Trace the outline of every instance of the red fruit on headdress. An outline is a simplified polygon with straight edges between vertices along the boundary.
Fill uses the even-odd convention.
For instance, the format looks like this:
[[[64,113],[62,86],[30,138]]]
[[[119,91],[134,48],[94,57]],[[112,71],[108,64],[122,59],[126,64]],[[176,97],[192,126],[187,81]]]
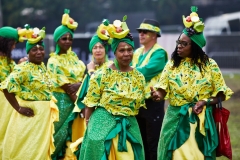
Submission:
[[[101,33],[105,35],[106,31],[107,30],[101,30]]]
[[[69,21],[70,24],[73,24],[74,20],[70,18]]]
[[[116,30],[117,33],[119,33],[123,31],[124,30],[120,27],[117,27]]]
[[[31,37],[33,38],[37,38],[37,35],[33,34]]]
[[[189,16],[187,16],[186,19],[187,22],[191,22],[191,17]]]

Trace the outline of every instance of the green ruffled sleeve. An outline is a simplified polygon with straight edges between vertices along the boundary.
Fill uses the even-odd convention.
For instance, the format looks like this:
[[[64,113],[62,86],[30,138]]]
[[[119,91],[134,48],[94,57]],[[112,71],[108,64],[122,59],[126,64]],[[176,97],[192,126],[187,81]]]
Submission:
[[[144,75],[145,79],[147,82],[151,80],[154,77],[159,74],[163,70],[167,60],[167,54],[163,49],[159,49],[155,51],[151,56],[149,61],[145,66],[141,67],[136,67],[136,69]],[[144,56],[146,56],[145,54]]]
[[[226,85],[226,84],[223,77],[221,72],[216,62],[212,59],[210,59],[210,64],[212,80],[213,92],[211,95],[212,97],[216,97],[217,94],[221,91],[223,92],[226,97],[225,100],[228,100],[231,96],[233,93],[233,91],[227,86]]]
[[[167,93],[165,97],[165,99],[168,99],[169,97],[170,86],[169,85],[169,74],[172,68],[172,61],[168,61],[161,74],[160,80],[158,82],[154,87],[156,90],[160,88],[166,91]]]

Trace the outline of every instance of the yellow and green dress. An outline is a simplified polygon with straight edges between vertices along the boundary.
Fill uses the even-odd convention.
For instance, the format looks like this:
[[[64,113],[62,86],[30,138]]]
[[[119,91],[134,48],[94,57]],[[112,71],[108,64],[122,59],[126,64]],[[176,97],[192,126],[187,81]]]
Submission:
[[[138,113],[140,107],[145,107],[144,94],[145,79],[142,74],[135,69],[128,72],[120,72],[107,67],[104,67],[96,72],[91,78],[87,94],[82,102],[89,107],[96,107],[90,118],[87,129],[85,133],[81,147],[79,160],[86,160],[113,159],[117,157],[122,157],[122,159],[127,159],[144,160],[144,155],[143,146],[140,131],[135,117]]]
[[[107,67],[114,62],[110,61],[107,61],[100,66],[96,66],[96,68],[95,70],[91,70],[86,73],[82,83],[76,95],[77,95],[78,98],[77,99],[75,102],[74,112],[78,113],[82,112],[80,111],[85,108],[85,106],[82,102],[82,101],[86,95],[88,90],[90,77],[92,77],[96,71],[102,68]],[[82,143],[83,137],[80,137],[80,138],[76,140],[72,143],[70,144],[70,148],[72,152],[74,152],[77,157],[80,153],[77,153],[78,150],[79,152],[80,144]],[[82,125],[81,120],[80,121],[78,117],[75,121],[74,125]],[[85,122],[84,122],[84,127],[86,128]],[[82,129],[80,129],[80,132],[82,132]]]
[[[48,70],[53,73],[54,77],[54,84],[55,88],[53,94],[58,101],[59,115],[60,119],[59,122],[56,122],[55,125],[54,143],[57,148],[52,156],[53,159],[64,156],[64,154],[68,144],[66,144],[67,141],[72,142],[83,136],[85,128],[82,128],[73,124],[74,119],[78,118],[76,113],[73,112],[74,104],[68,95],[61,87],[65,84],[72,84],[82,82],[84,76],[84,72],[86,68],[83,62],[78,59],[77,55],[73,52],[69,50],[67,54],[61,54],[59,55],[55,53],[51,53],[47,65]],[[82,119],[82,124],[86,124],[83,121]]]
[[[9,121],[4,140],[3,144],[3,148],[2,159],[21,160],[40,159],[44,160],[51,159],[51,155],[55,148],[53,142],[54,125],[53,122],[58,120],[58,109],[55,103],[56,99],[51,94],[53,86],[51,80],[51,73],[47,72],[44,62],[40,66],[30,62],[24,62],[19,65],[15,66],[13,72],[7,77],[5,81],[1,83],[1,89],[7,89],[9,93],[13,93],[16,95],[19,105],[23,107],[28,107],[34,110],[34,117],[28,117],[21,114],[14,110],[13,111]]]
[[[95,70],[89,70],[87,74],[86,72],[84,79],[83,78],[83,82],[78,91],[77,94],[78,99],[76,100],[75,105],[74,112],[80,112],[85,106],[82,102],[82,101],[84,98],[86,96],[89,85],[89,81],[91,76],[93,76],[96,71],[102,68],[107,67],[113,63],[113,61],[107,60],[107,61],[102,64],[103,65],[97,66],[96,65]]]
[[[212,106],[204,106],[202,113],[198,115],[192,113],[192,108],[198,100],[205,100],[211,97],[216,97],[217,94],[222,91],[226,97],[227,101],[233,93],[231,89],[227,87],[217,63],[213,59],[209,59],[209,62],[201,74],[198,67],[192,64],[190,58],[183,58],[178,68],[173,68],[173,61],[168,62],[163,71],[159,82],[155,86],[156,89],[161,88],[167,92],[165,99],[169,99],[170,103],[168,107],[163,121],[158,148],[158,159],[161,160],[183,160],[187,159],[202,160],[204,159],[209,160],[215,159],[215,150],[218,144],[218,141],[215,124],[212,115]]]
[[[1,90],[0,93],[0,105],[1,103],[0,112],[0,158],[2,154],[2,145],[4,138],[5,133],[7,128],[10,117],[12,113],[13,109],[11,105],[5,97],[4,93]],[[4,81],[7,77],[13,70],[14,66],[16,65],[14,61],[12,60],[9,61],[7,57],[5,56],[0,56],[0,83]]]

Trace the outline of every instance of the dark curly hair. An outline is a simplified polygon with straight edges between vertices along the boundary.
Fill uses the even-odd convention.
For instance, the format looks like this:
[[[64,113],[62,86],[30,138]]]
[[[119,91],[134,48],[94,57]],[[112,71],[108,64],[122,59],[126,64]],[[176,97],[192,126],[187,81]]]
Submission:
[[[198,67],[200,70],[200,72],[202,72],[207,64],[209,63],[209,58],[207,54],[206,56],[206,54],[202,49],[202,48],[198,46],[195,42],[191,40],[191,60],[192,64],[198,66]],[[177,50],[177,46],[176,46],[174,51],[171,56],[171,58],[173,61],[173,67],[177,67],[176,68],[180,65],[181,61],[183,58],[178,55]],[[178,39],[179,39],[181,35],[180,35]]]
[[[108,40],[101,40],[103,45],[104,46],[105,46],[109,45]]]
[[[8,61],[9,64],[11,60],[11,55],[12,47],[15,43],[15,40],[13,39],[5,38],[0,36],[0,53],[1,51],[3,55],[7,57]]]
[[[133,37],[131,33],[130,32],[124,37],[130,39],[132,41],[133,41]]]

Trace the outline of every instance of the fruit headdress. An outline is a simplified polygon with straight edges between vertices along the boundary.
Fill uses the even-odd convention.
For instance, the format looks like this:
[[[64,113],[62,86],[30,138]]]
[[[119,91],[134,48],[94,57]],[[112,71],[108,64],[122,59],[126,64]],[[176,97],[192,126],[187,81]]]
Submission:
[[[206,45],[206,41],[204,36],[203,34],[204,26],[204,22],[203,24],[201,17],[200,19],[197,13],[198,9],[196,6],[192,6],[191,9],[191,14],[185,18],[184,14],[182,17],[184,26],[186,27],[183,31],[184,35],[185,34],[198,45],[202,48],[203,47]]]
[[[69,16],[70,10],[69,9],[65,9],[64,12],[63,16],[62,17],[62,22],[61,20],[62,25],[66,26],[70,29],[72,30],[76,30],[77,26],[78,28],[78,24],[75,20],[74,22],[74,19]]]
[[[122,38],[126,37],[126,36],[130,31],[126,23],[127,16],[125,14],[122,21],[118,20],[113,21],[113,24],[110,24],[109,20],[105,19],[102,22],[98,27],[97,32],[98,37],[103,40],[110,41],[112,40],[112,38],[122,39]]]
[[[34,44],[45,38],[45,27],[43,27],[40,31],[39,29],[35,27],[36,28],[30,28],[30,25],[28,24],[26,24],[24,29],[18,29],[19,41],[20,42],[24,42],[22,41],[27,40],[30,44]]]
[[[45,46],[44,45],[44,44],[42,40],[44,39],[46,34],[45,33],[45,27],[43,27],[40,31],[40,29],[36,27],[32,29],[31,28],[30,29],[28,24],[28,26],[28,31],[29,31],[26,37],[27,37],[26,50],[27,54],[30,50],[30,49],[37,45]]]

